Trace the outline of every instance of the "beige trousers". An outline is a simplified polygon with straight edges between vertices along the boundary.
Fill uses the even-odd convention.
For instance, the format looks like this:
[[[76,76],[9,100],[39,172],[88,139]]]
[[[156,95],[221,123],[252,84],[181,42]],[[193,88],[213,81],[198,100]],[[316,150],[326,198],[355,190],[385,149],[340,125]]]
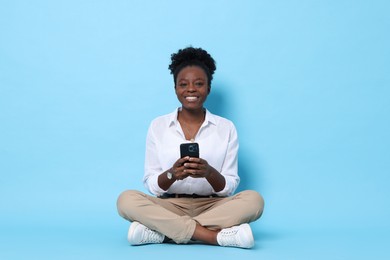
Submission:
[[[117,203],[118,213],[127,220],[139,222],[151,229],[160,232],[177,243],[188,243],[193,235],[197,223],[207,228],[216,230],[251,222],[256,220],[261,216],[264,206],[264,201],[260,194],[252,190],[246,190],[229,197],[220,198],[216,197],[208,198],[159,198],[145,194],[139,191],[129,190],[122,193],[119,197]]]

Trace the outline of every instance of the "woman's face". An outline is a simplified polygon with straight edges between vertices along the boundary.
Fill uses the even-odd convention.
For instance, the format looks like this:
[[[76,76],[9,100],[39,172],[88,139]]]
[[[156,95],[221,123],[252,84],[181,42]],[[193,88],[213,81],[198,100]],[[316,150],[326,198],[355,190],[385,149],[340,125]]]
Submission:
[[[175,89],[178,99],[182,105],[183,109],[194,110],[203,109],[203,105],[209,93],[210,86],[208,84],[208,79],[206,74],[203,69],[197,66],[187,66],[182,69],[177,75]]]

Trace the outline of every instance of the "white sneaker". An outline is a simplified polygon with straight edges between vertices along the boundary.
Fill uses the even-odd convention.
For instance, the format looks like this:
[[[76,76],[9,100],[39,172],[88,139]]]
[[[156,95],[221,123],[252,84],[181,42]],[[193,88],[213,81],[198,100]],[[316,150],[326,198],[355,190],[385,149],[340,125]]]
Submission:
[[[154,231],[141,224],[135,221],[131,223],[128,233],[128,240],[131,245],[140,245],[145,244],[162,243],[164,240],[165,236],[162,234],[156,231]]]
[[[252,232],[250,227],[249,224],[245,223],[238,226],[234,226],[230,228],[226,228],[221,230],[218,234],[217,237],[217,241],[220,246],[240,247],[241,248],[252,248],[254,245],[254,240]]]

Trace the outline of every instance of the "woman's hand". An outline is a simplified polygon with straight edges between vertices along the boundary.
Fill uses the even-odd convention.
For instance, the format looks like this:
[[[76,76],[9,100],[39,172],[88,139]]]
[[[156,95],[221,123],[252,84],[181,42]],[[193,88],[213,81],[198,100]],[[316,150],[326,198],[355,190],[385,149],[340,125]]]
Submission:
[[[184,166],[183,173],[194,178],[208,178],[212,172],[213,168],[209,165],[207,161],[201,158],[188,157],[184,157],[188,159],[184,162],[183,168]]]
[[[189,162],[190,157],[187,156],[179,159],[175,162],[170,171],[173,175],[175,180],[182,180],[190,176],[190,173],[185,171],[185,167],[184,165],[188,160]]]
[[[216,192],[223,190],[226,184],[226,181],[223,175],[220,174],[216,169],[209,165],[207,161],[201,158],[185,157],[181,159],[180,158],[177,162],[180,166],[176,168],[179,170],[178,176],[182,176],[182,179],[186,178],[189,176],[195,178],[206,178],[207,180]]]

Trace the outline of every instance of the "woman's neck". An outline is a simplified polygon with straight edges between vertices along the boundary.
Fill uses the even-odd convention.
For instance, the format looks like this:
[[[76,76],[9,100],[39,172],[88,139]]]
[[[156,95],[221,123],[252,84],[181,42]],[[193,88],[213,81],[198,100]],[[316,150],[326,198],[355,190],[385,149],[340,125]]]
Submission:
[[[201,110],[197,110],[197,111],[181,109],[178,114],[177,118],[180,124],[186,140],[191,140],[193,143],[199,130],[205,119],[205,109],[202,108]]]
[[[179,112],[178,115],[179,122],[180,121],[189,124],[197,124],[203,122],[205,118],[205,110],[204,108],[197,110],[187,110],[182,108]]]

